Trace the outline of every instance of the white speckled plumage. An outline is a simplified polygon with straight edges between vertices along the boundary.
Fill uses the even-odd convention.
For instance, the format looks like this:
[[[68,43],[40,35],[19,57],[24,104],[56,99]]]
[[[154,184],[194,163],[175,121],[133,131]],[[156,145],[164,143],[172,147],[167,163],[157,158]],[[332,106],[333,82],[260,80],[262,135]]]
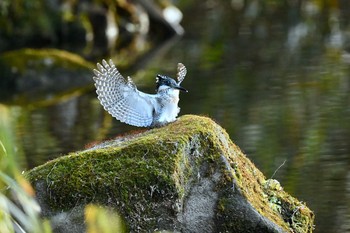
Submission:
[[[98,70],[94,69],[95,76],[93,78],[95,82],[96,92],[102,106],[114,117],[122,122],[139,127],[158,127],[176,120],[178,114],[180,109],[178,108],[179,94],[179,90],[186,90],[179,86],[183,80],[187,72],[185,66],[179,62],[177,76],[178,82],[166,76],[158,75],[157,78],[157,94],[147,94],[139,91],[130,77],[124,78],[119,72],[111,59],[108,64],[104,59],[101,66],[98,62],[97,66]]]

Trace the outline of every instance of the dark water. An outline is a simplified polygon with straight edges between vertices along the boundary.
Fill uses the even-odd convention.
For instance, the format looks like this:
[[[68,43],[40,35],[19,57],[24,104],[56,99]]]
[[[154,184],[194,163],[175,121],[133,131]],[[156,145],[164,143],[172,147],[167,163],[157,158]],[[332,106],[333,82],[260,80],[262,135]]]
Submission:
[[[227,130],[233,140],[263,172],[267,177],[271,177],[279,166],[284,164],[274,175],[288,192],[306,203],[316,213],[316,224],[315,233],[350,232],[350,49],[350,4],[346,1],[266,1],[262,3],[256,0],[247,1],[233,0],[229,1],[180,1],[179,5],[184,14],[183,25],[186,33],[167,50],[157,55],[148,63],[143,80],[137,78],[139,89],[150,92],[154,90],[154,75],[158,73],[174,75],[178,61],[184,63],[189,71],[183,84],[190,92],[181,94],[180,99],[181,114],[197,114],[210,116]],[[56,104],[40,106],[9,106],[12,118],[12,125],[16,135],[18,151],[22,156],[21,163],[28,168],[41,164],[48,160],[72,151],[83,149],[87,144],[114,137],[137,128],[122,124],[111,118],[100,106],[93,90],[61,100]]]

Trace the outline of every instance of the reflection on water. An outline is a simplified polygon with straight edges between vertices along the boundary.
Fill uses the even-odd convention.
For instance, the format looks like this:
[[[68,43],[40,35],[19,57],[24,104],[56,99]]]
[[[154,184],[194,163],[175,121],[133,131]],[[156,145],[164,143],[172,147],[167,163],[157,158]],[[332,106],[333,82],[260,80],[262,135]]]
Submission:
[[[347,1],[331,1],[327,4],[322,1],[290,1],[282,4],[277,1],[247,1],[233,0],[229,1],[206,1],[199,4],[189,3],[183,5],[185,36],[166,52],[154,58],[149,64],[144,74],[145,79],[136,81],[141,90],[153,91],[155,74],[160,73],[174,75],[177,63],[182,62],[187,66],[188,75],[183,84],[190,92],[181,94],[180,98],[181,114],[200,114],[210,116],[227,129],[231,137],[261,170],[269,177],[286,160],[285,164],[277,171],[275,178],[279,179],[287,191],[306,203],[316,214],[316,232],[350,232],[350,80],[349,47],[350,5]],[[118,122],[105,113],[92,91],[83,95],[65,100],[57,104],[46,107],[10,107],[13,115],[13,123],[16,127],[19,153],[25,155],[27,167],[38,165],[49,159],[82,148],[89,143],[115,137],[116,135],[138,129]]]

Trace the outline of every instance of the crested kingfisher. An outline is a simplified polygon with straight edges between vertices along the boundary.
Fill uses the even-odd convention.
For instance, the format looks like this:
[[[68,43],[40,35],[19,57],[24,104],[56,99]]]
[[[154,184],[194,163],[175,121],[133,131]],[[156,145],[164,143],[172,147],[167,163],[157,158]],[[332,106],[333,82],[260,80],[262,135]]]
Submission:
[[[160,127],[168,123],[175,121],[180,109],[178,106],[180,91],[189,92],[180,85],[184,79],[187,72],[186,68],[182,63],[178,63],[177,72],[177,81],[165,75],[158,74],[156,77],[156,94],[149,94],[139,91],[129,75],[126,80],[117,69],[112,60],[107,63],[104,59],[101,64],[97,63],[97,69],[94,69],[95,76],[93,78],[95,82],[96,92],[101,104],[107,112],[120,121],[134,126],[143,127]]]

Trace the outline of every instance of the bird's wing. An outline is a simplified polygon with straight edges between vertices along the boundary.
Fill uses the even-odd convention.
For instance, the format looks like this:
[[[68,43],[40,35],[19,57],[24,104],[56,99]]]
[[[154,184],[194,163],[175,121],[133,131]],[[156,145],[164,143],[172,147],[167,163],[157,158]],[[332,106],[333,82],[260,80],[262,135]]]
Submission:
[[[147,127],[151,125],[153,120],[153,112],[154,108],[153,101],[155,101],[154,95],[151,95],[138,91],[130,76],[126,80],[119,72],[111,59],[108,64],[104,59],[101,64],[97,63],[98,70],[94,69],[95,76],[93,78],[95,82],[96,92],[101,103],[105,110],[109,112],[114,117],[122,122],[139,127]]]
[[[177,76],[178,84],[180,84],[184,79],[186,75],[187,71],[186,67],[181,63],[178,63],[177,72]]]

